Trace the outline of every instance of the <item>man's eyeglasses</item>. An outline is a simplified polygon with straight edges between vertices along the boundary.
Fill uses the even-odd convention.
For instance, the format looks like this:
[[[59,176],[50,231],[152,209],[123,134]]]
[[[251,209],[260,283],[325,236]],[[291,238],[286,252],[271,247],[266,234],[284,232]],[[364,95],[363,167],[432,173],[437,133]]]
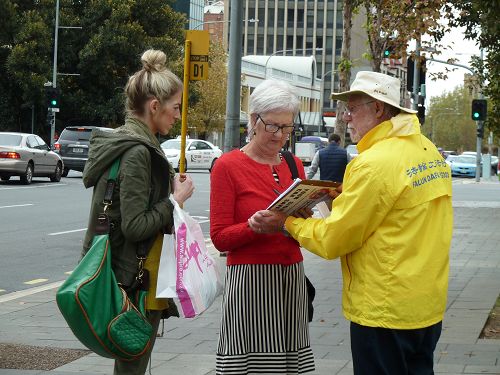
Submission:
[[[264,121],[260,115],[257,115],[257,119],[261,121],[264,125],[265,127],[265,131],[271,133],[277,133],[280,129],[282,133],[283,134],[290,134],[292,133],[294,129],[294,125],[286,125],[268,124]]]
[[[347,106],[346,104],[346,108],[344,112],[344,115],[348,116],[352,116],[356,111],[356,107],[357,108],[361,106],[375,102],[375,100],[371,100],[371,101],[364,102],[356,105],[351,106]]]

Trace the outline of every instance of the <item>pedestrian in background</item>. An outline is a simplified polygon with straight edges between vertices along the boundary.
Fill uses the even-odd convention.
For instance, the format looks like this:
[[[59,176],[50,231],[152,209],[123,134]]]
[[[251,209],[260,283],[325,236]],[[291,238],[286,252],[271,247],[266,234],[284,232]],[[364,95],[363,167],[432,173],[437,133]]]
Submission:
[[[446,303],[453,215],[451,199],[452,194],[450,169],[432,142],[422,134],[415,112],[400,106],[400,79],[374,72],[358,72],[349,92],[332,94],[332,98],[347,101],[344,118],[360,153],[348,164],[341,194],[333,201],[331,215],[325,219],[285,217],[283,213],[264,210],[254,215],[249,224],[251,229],[272,233],[286,226],[286,230],[306,249],[324,258],[330,259],[341,257],[343,280],[343,314],[350,321],[351,347],[355,375],[368,375],[433,374],[433,353],[440,335]]]
[[[192,194],[194,189],[191,178],[184,174],[176,176],[173,168],[167,160],[157,138],[157,133],[166,135],[179,118],[182,94],[182,82],[165,65],[167,56],[160,50],[147,50],[141,57],[143,68],[130,77],[125,88],[126,104],[126,117],[124,125],[112,132],[95,130],[91,138],[89,157],[84,170],[83,179],[85,187],[94,187],[88,228],[84,242],[83,255],[90,249],[98,214],[103,211],[103,199],[110,168],[116,158],[121,158],[117,181],[111,205],[107,211],[111,225],[110,241],[112,250],[112,265],[117,280],[125,289],[130,291],[137,275],[138,267],[137,250],[138,246],[146,246],[149,251],[144,266],[149,273],[149,286],[146,302],[147,317],[153,327],[151,340],[152,344],[148,352],[139,359],[132,361],[115,360],[114,375],[141,375],[145,373],[157,333],[160,319],[173,313],[170,309],[175,306],[166,299],[156,299],[156,285],[163,238],[163,233],[171,233],[173,225],[173,206],[169,198],[171,192],[176,201],[182,205]]]
[[[251,374],[258,373],[273,374],[277,373],[296,374],[314,371],[314,360],[309,337],[307,296],[302,254],[297,242],[281,233],[263,234],[249,227],[248,220],[259,210],[264,209],[293,182],[290,167],[279,152],[294,129],[294,120],[298,113],[300,104],[292,86],[281,81],[267,80],[256,87],[250,98],[248,130],[250,141],[243,148],[224,154],[216,163],[211,174],[210,217],[210,233],[213,243],[218,250],[227,252],[227,268],[222,306],[221,326],[216,359],[216,374]],[[304,168],[298,158],[294,157],[300,178],[305,179]]]
[[[340,136],[332,132],[329,137],[329,145],[316,153],[313,159],[307,175],[307,179],[310,179],[314,177],[319,167],[320,171],[320,180],[326,180],[338,182],[342,182],[347,164],[350,160],[350,157],[345,149],[340,146]]]

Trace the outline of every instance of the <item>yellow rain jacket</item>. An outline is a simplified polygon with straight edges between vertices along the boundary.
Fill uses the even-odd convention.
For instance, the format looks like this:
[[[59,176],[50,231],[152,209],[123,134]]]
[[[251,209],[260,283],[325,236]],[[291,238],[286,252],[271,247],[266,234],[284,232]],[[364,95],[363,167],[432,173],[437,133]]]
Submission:
[[[334,200],[331,215],[325,219],[288,217],[285,224],[288,232],[306,249],[326,259],[341,257],[343,280],[343,295],[342,300],[344,316],[351,321],[365,326],[402,329],[413,329],[427,327],[442,320],[446,304],[449,264],[449,251],[452,234],[453,215],[451,199],[452,193],[450,169],[432,143],[421,134],[417,116],[408,114],[401,114],[380,124],[367,133],[358,144],[359,155],[348,164],[345,174],[342,194]]]

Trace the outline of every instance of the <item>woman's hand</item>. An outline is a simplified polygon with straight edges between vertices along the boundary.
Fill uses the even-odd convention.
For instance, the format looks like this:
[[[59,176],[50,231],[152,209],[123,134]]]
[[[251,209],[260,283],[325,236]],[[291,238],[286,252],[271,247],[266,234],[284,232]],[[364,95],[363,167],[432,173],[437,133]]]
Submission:
[[[194,191],[194,187],[193,182],[190,176],[184,173],[180,173],[175,176],[174,183],[174,191],[173,196],[179,205],[182,205],[185,201],[191,197]]]
[[[273,233],[281,231],[283,227],[285,221],[288,215],[278,211],[262,210],[258,211],[248,219],[248,225],[254,232],[262,234],[263,233]]]

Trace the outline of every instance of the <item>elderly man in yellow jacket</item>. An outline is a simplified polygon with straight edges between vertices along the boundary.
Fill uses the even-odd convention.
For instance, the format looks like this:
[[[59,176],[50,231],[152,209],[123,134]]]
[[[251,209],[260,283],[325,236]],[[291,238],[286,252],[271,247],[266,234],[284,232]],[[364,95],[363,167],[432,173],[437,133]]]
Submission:
[[[363,71],[357,74],[350,91],[332,95],[332,99],[346,101],[345,119],[354,142],[358,142],[359,155],[349,163],[346,170],[341,194],[333,201],[331,215],[325,219],[288,217],[280,212],[261,210],[249,219],[249,226],[262,232],[285,230],[306,249],[326,259],[341,258],[343,281],[342,303],[344,316],[351,321],[351,346],[355,375],[369,375],[433,374],[433,353],[441,332],[441,326],[446,304],[449,264],[449,252],[453,224],[451,176],[450,169],[434,145],[421,133],[419,123],[414,111],[400,106],[400,80],[383,74]]]

